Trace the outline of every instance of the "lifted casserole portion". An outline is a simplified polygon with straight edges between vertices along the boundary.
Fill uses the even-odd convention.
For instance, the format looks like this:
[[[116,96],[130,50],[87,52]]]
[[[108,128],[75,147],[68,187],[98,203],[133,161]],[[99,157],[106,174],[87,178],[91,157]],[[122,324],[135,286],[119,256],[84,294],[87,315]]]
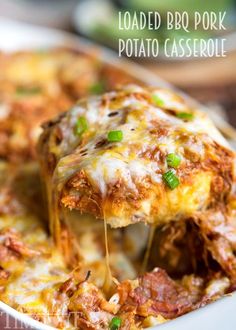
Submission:
[[[119,90],[82,100],[66,113],[46,124],[39,145],[39,153],[50,199],[56,209],[60,206],[71,209],[76,209],[83,213],[93,214],[97,218],[104,219],[113,227],[122,227],[139,222],[157,225],[164,224],[172,220],[185,219],[222,201],[226,202],[230,194],[234,178],[234,152],[230,150],[226,142],[204,113],[197,111],[181,97],[168,90],[156,88],[142,88],[138,86],[129,85]]]

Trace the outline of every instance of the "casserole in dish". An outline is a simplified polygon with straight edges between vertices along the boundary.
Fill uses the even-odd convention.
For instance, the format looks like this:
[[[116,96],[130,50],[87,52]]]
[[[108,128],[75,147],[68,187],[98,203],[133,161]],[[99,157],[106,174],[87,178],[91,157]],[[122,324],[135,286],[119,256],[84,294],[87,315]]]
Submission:
[[[21,146],[14,147],[10,152],[3,153],[2,178],[3,195],[8,202],[3,202],[1,233],[2,250],[9,259],[2,262],[2,287],[6,287],[1,294],[1,299],[15,308],[31,315],[35,318],[58,327],[70,327],[73,322],[80,328],[99,327],[107,327],[118,312],[118,302],[116,292],[110,300],[111,278],[105,291],[107,297],[100,291],[107,277],[106,246],[109,246],[110,258],[109,262],[112,272],[121,284],[116,281],[123,306],[122,327],[147,327],[179,315],[200,306],[233,289],[231,279],[234,275],[233,263],[227,261],[232,255],[232,242],[234,237],[229,214],[220,208],[216,217],[212,219],[211,208],[215,199],[231,202],[232,170],[233,153],[219,134],[210,135],[216,131],[205,119],[200,118],[200,130],[210,139],[202,141],[204,151],[213,150],[210,154],[213,164],[200,184],[213,186],[209,182],[216,180],[219,184],[221,179],[214,179],[220,176],[223,180],[219,193],[208,188],[203,190],[202,201],[197,194],[197,209],[202,208],[211,210],[205,214],[207,221],[200,217],[195,220],[193,228],[180,221],[167,221],[170,226],[165,226],[162,231],[154,234],[153,241],[157,248],[154,252],[150,249],[149,263],[143,266],[141,260],[147,244],[148,231],[146,226],[139,224],[122,229],[108,229],[108,244],[105,243],[103,232],[103,222],[90,217],[79,221],[77,212],[71,212],[68,224],[59,231],[59,241],[63,246],[63,255],[55,248],[45,229],[47,225],[47,217],[42,206],[38,165],[33,162],[35,155],[35,148],[38,132],[33,140],[26,138],[25,150],[33,149],[33,152],[18,152]],[[217,265],[213,263],[210,274],[196,277],[190,274],[195,261],[201,266],[205,261],[201,252],[193,246],[193,261],[186,265],[185,261],[190,259],[186,255],[186,231],[192,242],[201,236],[200,242],[210,257],[217,261]],[[133,93],[140,100],[141,93],[141,104],[147,106],[149,115],[150,105],[161,114],[175,119],[175,108],[173,113],[169,109],[149,101],[149,92],[138,87],[138,93],[131,89],[128,93],[127,100]],[[53,145],[48,144],[48,136],[54,136],[54,130],[63,120],[63,116],[46,127],[46,138],[42,144],[41,160],[47,170],[46,174],[49,180],[55,165],[48,171],[46,151]],[[171,276],[179,278],[177,282],[172,280],[159,268],[150,273],[140,277],[138,281],[133,280],[141,268],[156,267],[158,258],[159,266],[165,268]],[[178,178],[181,184],[173,190],[164,183],[161,172],[160,186],[167,195],[172,192],[174,197],[181,188],[182,174]],[[114,130],[117,123],[113,121],[107,125],[108,132],[103,127],[94,135],[105,134]],[[80,208],[79,204],[71,204],[70,195],[74,193],[69,184],[69,189],[65,190],[65,197],[70,202],[66,206]],[[185,202],[181,195],[180,204],[184,207],[183,212],[184,216],[189,215],[188,205],[189,199]],[[138,152],[141,138],[150,138],[149,134],[140,135],[139,139],[129,140],[135,142]],[[28,94],[29,100],[20,100],[25,108],[25,102],[36,102],[34,98],[40,95]],[[223,240],[227,247],[223,246],[223,251],[215,249],[218,239]],[[58,107],[58,93],[54,95],[56,113],[66,109]],[[183,123],[187,128],[192,124],[185,118],[178,118],[177,123]],[[159,243],[166,246],[164,255],[158,255]],[[87,266],[72,272],[68,267],[80,266],[80,261]],[[151,291],[154,300],[158,297],[158,304],[151,304],[148,295]],[[140,84],[142,73],[133,76],[133,81]],[[76,240],[70,236],[71,228],[80,243],[79,249]],[[193,183],[197,177],[198,168],[193,167]],[[145,298],[144,302],[136,309],[135,301]],[[185,154],[194,158],[190,144],[185,147],[191,151]],[[191,109],[176,109],[182,113],[192,113]],[[224,164],[218,152],[223,152],[227,160]],[[72,316],[79,315],[78,319],[68,319],[68,309]],[[55,114],[45,111],[45,120]],[[124,208],[114,210],[109,205],[108,210],[120,213]],[[198,118],[198,112],[193,110],[194,122]],[[154,79],[148,82],[161,86],[159,82]],[[16,120],[24,130],[25,115],[23,122]],[[66,154],[73,156],[73,150],[66,149]],[[101,152],[106,154],[106,147],[100,145]],[[54,314],[45,320],[42,315]],[[199,168],[199,172],[205,174],[206,163],[203,170]],[[69,127],[69,135],[72,136],[73,127]],[[97,215],[90,207],[86,211]],[[103,167],[99,166],[97,172],[101,174]],[[70,104],[76,102],[69,92],[71,99]],[[58,160],[63,158],[59,149]],[[144,159],[150,164],[151,156]],[[227,251],[226,259],[220,254]],[[57,43],[58,33],[52,43]],[[200,268],[204,272],[208,269],[204,266]],[[111,154],[116,146],[116,142],[111,149]],[[214,148],[215,143],[219,143],[219,148]],[[35,46],[35,34],[37,30],[33,29]],[[174,244],[167,247],[170,240]],[[153,315],[153,307],[158,315]],[[195,142],[193,146],[202,147]],[[71,84],[70,90],[76,91]],[[116,227],[120,227],[119,218]],[[210,238],[205,237],[206,230]],[[148,80],[148,72],[144,79]],[[119,93],[126,94],[123,89]],[[14,121],[8,121],[9,126]],[[199,187],[196,183],[194,190]],[[51,39],[47,33],[47,40]],[[11,153],[15,157],[8,157]],[[215,226],[217,219],[219,226]],[[69,52],[69,57],[74,55]],[[138,172],[136,177],[141,177]],[[202,225],[207,223],[207,228]],[[44,40],[44,46],[48,43]],[[132,64],[130,70],[132,76]],[[124,140],[125,146],[128,140]],[[153,222],[157,221],[153,216]],[[30,125],[34,122],[29,120]],[[10,228],[14,227],[13,233]],[[11,207],[6,209],[6,205]],[[152,283],[156,283],[152,288]]]

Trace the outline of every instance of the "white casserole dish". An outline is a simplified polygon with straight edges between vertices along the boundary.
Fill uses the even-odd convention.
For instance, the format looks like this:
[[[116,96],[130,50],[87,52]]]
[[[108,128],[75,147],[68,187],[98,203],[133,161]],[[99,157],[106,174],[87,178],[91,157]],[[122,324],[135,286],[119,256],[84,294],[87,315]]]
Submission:
[[[0,18],[0,50],[5,51],[12,51],[24,49],[41,48],[59,46],[67,46],[81,51],[86,53],[90,51],[94,48],[94,44],[70,34],[46,28],[37,27],[23,23],[8,20],[4,18]],[[218,301],[196,311],[192,312],[177,319],[153,328],[153,329],[174,330],[222,330],[222,328],[229,330],[234,330],[236,326],[236,293],[218,300]],[[157,76],[137,65],[129,62],[128,60],[120,59],[112,52],[104,48],[100,48],[100,56],[103,62],[111,64],[128,72],[137,79],[151,85],[167,87],[170,85],[157,77]],[[5,321],[5,329],[25,329],[48,330],[53,330],[53,328],[34,320],[26,315],[18,312],[0,301],[0,313],[5,317],[10,317]],[[0,322],[0,329],[4,325]],[[10,322],[10,328],[8,323],[6,322]]]

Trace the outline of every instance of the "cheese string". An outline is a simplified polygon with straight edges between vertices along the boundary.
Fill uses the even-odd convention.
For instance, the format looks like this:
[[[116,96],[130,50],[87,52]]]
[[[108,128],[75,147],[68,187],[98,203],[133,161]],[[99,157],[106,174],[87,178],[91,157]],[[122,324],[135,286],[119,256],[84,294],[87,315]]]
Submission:
[[[104,229],[105,247],[105,255],[106,269],[104,281],[103,288],[104,293],[108,295],[111,290],[111,288],[113,281],[110,266],[110,259],[109,252],[108,239],[107,226],[107,222],[105,214],[104,215]]]
[[[155,231],[157,226],[151,225],[149,229],[148,239],[147,243],[147,247],[145,253],[144,259],[141,268],[141,274],[145,273],[145,272],[147,269],[147,267],[149,259],[151,249],[153,242]]]

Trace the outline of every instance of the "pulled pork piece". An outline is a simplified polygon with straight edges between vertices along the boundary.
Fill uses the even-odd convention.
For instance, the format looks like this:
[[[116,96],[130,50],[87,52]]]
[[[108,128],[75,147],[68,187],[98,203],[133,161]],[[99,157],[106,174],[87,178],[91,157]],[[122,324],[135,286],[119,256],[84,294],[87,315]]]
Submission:
[[[6,286],[6,281],[7,283],[9,276],[10,278],[11,273],[3,268],[3,267],[0,266],[0,291],[1,293],[4,289],[5,284]]]
[[[224,210],[219,209],[217,210],[210,210],[200,214],[193,219],[194,223],[198,226],[199,236],[202,240],[204,244],[204,248],[219,265],[231,280],[234,284],[236,281],[236,260],[235,256],[236,248],[236,226],[234,210]]]
[[[201,254],[201,250],[202,250],[199,246],[199,240],[192,227],[187,221],[173,221],[166,225],[156,230],[154,236],[152,247],[150,253],[149,261],[147,270],[151,270],[155,267],[159,267],[165,269],[170,276],[178,277],[179,278],[187,274],[190,274],[196,271],[196,265],[198,262],[198,254]]]
[[[191,292],[175,282],[169,277],[165,271],[159,268],[155,268],[153,271],[142,276],[138,280],[132,281],[126,281],[120,284],[118,291],[120,298],[119,304],[121,304],[121,308],[119,312],[122,315],[128,312],[133,312],[135,316],[144,317],[160,315],[167,319],[171,319],[186,313],[194,309],[198,301],[202,298],[194,293],[192,296]]]
[[[68,312],[73,322],[75,327],[79,329],[107,329],[110,322],[115,313],[118,311],[119,306],[112,302],[108,302],[104,297],[101,291],[93,284],[85,280],[77,284],[76,285],[74,279],[70,279],[61,285],[60,289],[61,293],[66,294],[69,298]]]
[[[15,230],[11,229],[7,229],[5,230],[1,230],[0,233],[0,261],[2,262],[10,260],[21,257],[24,258],[30,258],[41,255],[40,254],[40,252],[31,249],[25,245],[20,236]]]
[[[205,276],[209,279],[214,273],[219,272],[223,275],[229,277],[231,283],[236,283],[236,260],[235,256],[236,248],[236,231],[235,212],[232,206],[228,202],[227,207],[219,204],[218,208],[213,208],[202,212],[198,212],[194,217],[177,222],[173,221],[155,232],[153,243],[150,253],[149,264],[149,270],[156,266],[163,268],[167,271],[169,275],[175,278],[180,278],[185,275],[192,273]]]

